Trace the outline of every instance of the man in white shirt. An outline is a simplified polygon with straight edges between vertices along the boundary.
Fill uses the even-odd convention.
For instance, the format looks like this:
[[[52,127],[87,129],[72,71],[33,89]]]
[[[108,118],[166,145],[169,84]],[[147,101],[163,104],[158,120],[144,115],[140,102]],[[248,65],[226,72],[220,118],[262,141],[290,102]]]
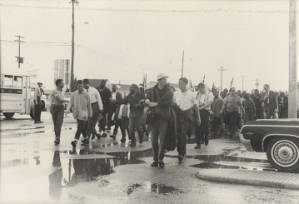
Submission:
[[[197,118],[197,124],[200,123],[200,119],[195,115],[199,116],[198,110],[196,105],[196,101],[194,93],[187,89],[188,79],[184,77],[183,77],[179,79],[179,90],[174,93],[174,98],[175,108],[177,115],[178,136],[177,147],[179,163],[180,161],[181,163],[185,156],[186,152],[186,140],[188,133],[190,130],[195,118]]]
[[[197,128],[196,135],[196,139],[197,147],[196,145],[195,149],[200,149],[202,141],[204,141],[206,146],[207,144],[208,146],[209,138],[209,122],[211,107],[211,105],[213,101],[213,97],[208,91],[204,83],[199,83],[198,88],[198,92],[196,96],[196,99],[200,115],[201,119],[201,124],[199,128]]]
[[[103,105],[101,97],[97,89],[91,86],[88,79],[84,79],[83,82],[84,87],[90,97],[90,101],[92,109],[92,116],[89,121],[88,124],[88,129],[87,134],[89,139],[92,133],[92,139],[94,139],[97,134],[95,128],[98,118],[100,111],[104,110],[103,109]]]
[[[35,123],[42,123],[41,121],[41,117],[42,105],[41,98],[43,94],[42,85],[44,85],[40,82],[36,83],[39,85],[35,88],[34,97],[34,117],[35,115],[34,119]]]

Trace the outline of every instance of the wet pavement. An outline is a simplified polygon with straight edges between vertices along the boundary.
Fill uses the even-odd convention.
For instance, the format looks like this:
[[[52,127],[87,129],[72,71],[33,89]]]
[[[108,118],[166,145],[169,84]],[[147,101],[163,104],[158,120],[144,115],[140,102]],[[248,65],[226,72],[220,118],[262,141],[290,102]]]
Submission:
[[[78,146],[74,152],[69,142],[73,139],[76,125],[70,116],[65,119],[65,123],[62,133],[61,144],[58,148],[53,145],[54,137],[49,113],[43,113],[44,123],[36,125],[26,116],[19,116],[14,120],[1,120],[1,192],[0,203],[7,203],[135,203],[244,203],[299,203],[299,191],[276,188],[269,188],[210,182],[197,179],[195,174],[202,169],[243,169],[253,171],[276,172],[266,160],[264,154],[248,154],[238,142],[226,139],[211,140],[209,145],[199,150],[194,150],[194,145],[191,140],[187,147],[187,156],[182,164],[178,164],[176,151],[166,153],[165,159],[166,169],[150,168],[152,152],[150,142],[139,145],[134,149],[108,138],[93,142],[89,147]]]

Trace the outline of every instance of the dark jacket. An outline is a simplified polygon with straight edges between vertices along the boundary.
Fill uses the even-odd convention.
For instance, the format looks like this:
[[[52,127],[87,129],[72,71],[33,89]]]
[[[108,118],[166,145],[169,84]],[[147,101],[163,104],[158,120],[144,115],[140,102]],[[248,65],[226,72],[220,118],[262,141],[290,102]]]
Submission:
[[[120,92],[116,92],[116,99],[111,101],[111,103],[112,109],[115,114],[115,117],[117,117],[119,113],[120,107],[121,103],[122,105],[123,98]]]
[[[141,101],[143,98],[141,94],[139,93],[133,93],[135,94],[130,93],[125,99],[124,101],[125,103],[129,103],[130,105],[130,116],[134,117],[135,116],[141,115],[143,114],[144,106],[142,102],[141,104]]]
[[[98,92],[99,91],[103,104],[103,106],[104,112],[109,110],[111,107],[111,100],[110,102],[112,95],[112,94],[110,90],[106,87],[102,88],[104,89],[98,88]]]
[[[169,86],[170,85],[166,85],[162,90],[158,88],[158,85],[157,85],[149,92],[148,97],[148,98],[151,102],[155,102],[158,103],[158,106],[153,109],[155,109],[155,113],[157,116],[167,120],[170,118],[170,110],[172,105],[173,99],[173,92]]]
[[[274,110],[278,108],[278,96],[275,92],[271,91],[270,90],[268,98],[267,96],[266,98],[264,94],[263,97],[263,105],[264,111],[268,117],[274,115]]]

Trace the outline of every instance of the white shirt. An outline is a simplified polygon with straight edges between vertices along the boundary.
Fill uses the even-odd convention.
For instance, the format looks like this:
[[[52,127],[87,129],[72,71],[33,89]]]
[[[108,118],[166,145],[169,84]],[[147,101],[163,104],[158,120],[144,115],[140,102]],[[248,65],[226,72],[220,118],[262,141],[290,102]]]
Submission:
[[[203,109],[207,110],[211,110],[211,105],[213,101],[213,95],[209,93],[207,93],[203,94],[198,92],[196,96],[196,102],[200,110]]]
[[[182,111],[185,111],[193,107],[196,103],[195,97],[194,93],[189,90],[183,92],[180,90],[179,90],[174,93],[174,101],[179,107]]]
[[[112,100],[116,100],[116,96],[117,92],[112,92]]]
[[[87,92],[90,97],[90,101],[91,103],[95,103],[97,102],[99,106],[99,109],[102,110],[103,110],[103,105],[101,97],[98,91],[98,90],[91,86],[89,86],[89,89],[88,87]]]

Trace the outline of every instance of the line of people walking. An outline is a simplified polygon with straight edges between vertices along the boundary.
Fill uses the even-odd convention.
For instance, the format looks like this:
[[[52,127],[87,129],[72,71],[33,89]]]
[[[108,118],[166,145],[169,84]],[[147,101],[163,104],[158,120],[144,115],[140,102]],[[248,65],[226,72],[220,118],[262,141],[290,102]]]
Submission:
[[[119,128],[121,132],[121,137],[120,142],[125,143],[129,138],[129,143],[131,147],[135,147],[137,142],[136,133],[138,137],[138,141],[142,144],[149,132],[153,150],[153,162],[150,166],[163,168],[165,165],[163,161],[165,151],[170,151],[176,148],[178,152],[178,161],[182,162],[186,155],[186,145],[187,139],[194,135],[196,144],[195,149],[200,149],[202,144],[209,145],[209,138],[215,138],[227,134],[230,138],[234,138],[243,122],[254,120],[259,117],[271,118],[275,117],[278,112],[279,107],[277,98],[270,89],[269,85],[265,85],[265,91],[259,99],[257,104],[256,94],[251,95],[246,93],[237,92],[234,87],[221,91],[214,86],[210,91],[205,83],[199,83],[195,90],[188,86],[188,79],[184,77],[180,78],[178,82],[178,91],[167,82],[168,75],[160,74],[157,77],[157,84],[152,88],[145,90],[139,87],[135,84],[131,84],[128,96],[124,96],[120,93],[118,85],[113,85],[111,90],[106,87],[106,81],[102,81],[98,88],[92,87],[87,79],[77,81],[77,90],[72,93],[66,113],[72,113],[77,122],[77,129],[74,139],[71,144],[75,149],[82,135],[82,145],[88,145],[90,140],[94,140],[109,136],[115,141]],[[64,114],[64,103],[66,102],[62,91],[64,84],[63,80],[59,79],[56,82],[56,88],[51,95],[51,106],[50,111],[52,115],[55,133],[55,145],[59,145]],[[259,108],[263,110],[263,114],[258,112]],[[96,129],[98,123],[98,132]]]

